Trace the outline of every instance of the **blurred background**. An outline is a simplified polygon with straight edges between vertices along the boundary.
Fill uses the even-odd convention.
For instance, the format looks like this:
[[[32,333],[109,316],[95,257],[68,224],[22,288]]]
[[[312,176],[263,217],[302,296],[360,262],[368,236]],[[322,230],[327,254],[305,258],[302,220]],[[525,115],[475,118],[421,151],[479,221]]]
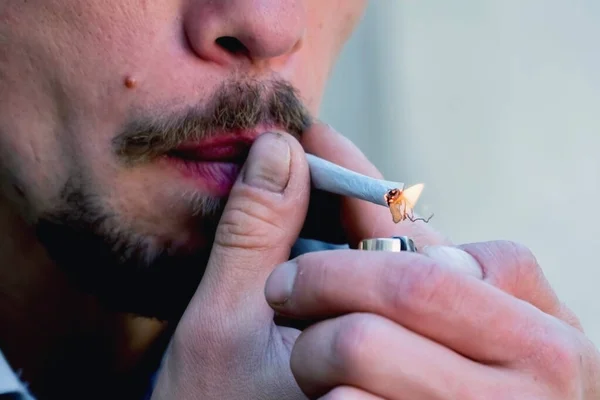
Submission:
[[[503,239],[522,242],[534,251],[547,276],[564,302],[577,313],[591,339],[600,347],[600,1],[596,0],[412,0],[376,0],[370,2],[365,18],[346,48],[333,74],[322,108],[321,118],[357,143],[388,179],[411,183],[424,182],[426,187],[416,210],[422,214],[436,213],[430,223],[450,236],[455,243]]]

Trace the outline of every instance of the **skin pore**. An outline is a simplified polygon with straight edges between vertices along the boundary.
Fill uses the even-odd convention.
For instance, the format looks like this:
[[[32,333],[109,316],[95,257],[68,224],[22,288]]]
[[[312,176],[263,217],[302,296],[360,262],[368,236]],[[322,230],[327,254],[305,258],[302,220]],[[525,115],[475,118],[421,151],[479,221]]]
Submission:
[[[218,2],[206,0],[151,1],[141,0],[21,0],[0,2],[0,252],[0,347],[12,366],[41,398],[63,390],[77,381],[80,387],[107,387],[127,381],[133,394],[144,390],[148,373],[153,372],[169,332],[198,284],[226,195],[208,186],[192,185],[159,161],[161,156],[186,140],[201,140],[233,132],[278,129],[300,136],[317,114],[327,78],[336,58],[364,11],[366,0],[223,0]]]

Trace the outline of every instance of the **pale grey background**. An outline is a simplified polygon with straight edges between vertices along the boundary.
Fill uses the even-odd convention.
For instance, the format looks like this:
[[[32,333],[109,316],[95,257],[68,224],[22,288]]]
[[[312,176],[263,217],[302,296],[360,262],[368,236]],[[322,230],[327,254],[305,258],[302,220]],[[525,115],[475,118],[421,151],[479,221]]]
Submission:
[[[321,117],[357,143],[389,179],[410,183],[425,182],[426,189],[417,208],[420,213],[436,212],[432,223],[458,243],[484,240],[509,239],[522,242],[534,250],[548,277],[561,297],[580,317],[589,336],[600,346],[600,267],[599,263],[600,241],[600,0],[371,0],[366,17],[342,55],[329,86]]]

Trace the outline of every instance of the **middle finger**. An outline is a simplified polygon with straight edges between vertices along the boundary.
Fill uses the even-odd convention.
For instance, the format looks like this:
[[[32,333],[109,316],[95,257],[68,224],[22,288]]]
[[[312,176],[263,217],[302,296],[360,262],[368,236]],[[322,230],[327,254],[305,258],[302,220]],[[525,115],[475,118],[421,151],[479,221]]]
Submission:
[[[384,318],[371,314],[351,314],[321,322],[304,331],[295,343],[291,358],[291,367],[297,382],[305,393],[311,398],[316,398],[336,386],[349,385],[389,400],[439,400],[459,399],[464,400],[484,398],[494,384],[500,381],[501,370],[478,364],[430,340],[416,334]]]

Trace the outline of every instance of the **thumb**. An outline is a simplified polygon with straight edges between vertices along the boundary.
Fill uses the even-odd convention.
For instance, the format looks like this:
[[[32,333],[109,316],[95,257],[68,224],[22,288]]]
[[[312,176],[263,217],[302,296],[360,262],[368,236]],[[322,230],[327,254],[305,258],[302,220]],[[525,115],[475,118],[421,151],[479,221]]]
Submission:
[[[233,323],[238,327],[243,326],[245,331],[272,321],[273,314],[264,297],[264,285],[268,276],[276,265],[287,261],[292,247],[297,238],[306,214],[309,197],[309,173],[304,151],[298,141],[286,133],[266,133],[257,138],[251,148],[246,162],[232,190],[216,231],[214,243],[203,279],[192,302],[203,308],[208,305],[211,316],[203,315],[202,319],[217,317],[220,323]]]

